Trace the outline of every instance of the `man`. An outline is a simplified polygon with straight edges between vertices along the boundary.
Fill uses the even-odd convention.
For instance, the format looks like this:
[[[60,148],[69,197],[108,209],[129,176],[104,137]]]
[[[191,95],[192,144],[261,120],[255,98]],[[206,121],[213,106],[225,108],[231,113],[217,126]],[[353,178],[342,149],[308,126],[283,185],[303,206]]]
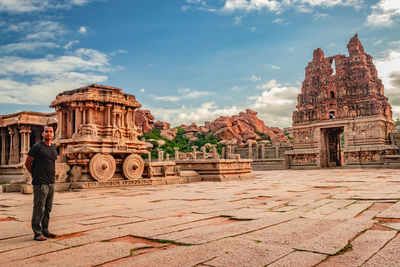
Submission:
[[[57,158],[57,151],[55,146],[51,142],[54,135],[54,130],[52,126],[45,126],[42,134],[43,140],[40,142],[33,145],[28,154],[25,164],[26,168],[32,175],[32,180],[34,195],[34,203],[31,223],[34,234],[34,240],[39,241],[44,241],[48,238],[56,238],[55,234],[49,232],[49,224],[50,214],[52,207],[54,194],[55,172],[55,162]]]

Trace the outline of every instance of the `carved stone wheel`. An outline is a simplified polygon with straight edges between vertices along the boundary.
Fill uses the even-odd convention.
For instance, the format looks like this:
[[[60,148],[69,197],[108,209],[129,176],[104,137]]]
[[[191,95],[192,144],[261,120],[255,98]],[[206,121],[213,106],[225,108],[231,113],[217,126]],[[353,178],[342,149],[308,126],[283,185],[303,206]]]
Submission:
[[[144,164],[143,160],[140,155],[134,154],[130,154],[132,155],[127,156],[124,161],[122,167],[123,174],[125,178],[131,180],[139,178],[142,174],[144,169]]]
[[[111,179],[115,172],[116,166],[116,164],[114,158],[110,154],[106,154],[98,153],[92,157],[89,164],[89,171],[92,177],[98,181],[103,182],[108,180]]]

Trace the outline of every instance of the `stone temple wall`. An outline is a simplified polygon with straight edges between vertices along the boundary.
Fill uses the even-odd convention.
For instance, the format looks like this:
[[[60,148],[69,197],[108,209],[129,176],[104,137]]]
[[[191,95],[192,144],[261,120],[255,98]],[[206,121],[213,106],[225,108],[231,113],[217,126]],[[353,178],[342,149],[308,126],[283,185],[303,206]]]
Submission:
[[[390,144],[389,133],[393,132],[394,123],[390,104],[384,94],[384,86],[379,78],[371,56],[365,53],[364,49],[356,34],[347,45],[349,56],[337,55],[325,58],[323,51],[319,48],[314,51],[313,60],[309,62],[305,70],[305,78],[303,82],[301,92],[298,96],[297,110],[293,112],[294,150],[287,152],[291,168],[344,166],[351,167],[381,167],[383,163],[382,154],[394,154],[395,146]]]

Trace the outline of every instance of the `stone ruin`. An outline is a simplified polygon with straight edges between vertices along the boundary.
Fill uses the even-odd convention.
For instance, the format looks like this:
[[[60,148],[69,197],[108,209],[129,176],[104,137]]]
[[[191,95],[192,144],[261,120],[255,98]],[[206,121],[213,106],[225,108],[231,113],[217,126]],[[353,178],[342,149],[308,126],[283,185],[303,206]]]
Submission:
[[[0,182],[4,183],[12,181],[15,187],[18,184],[29,182],[30,175],[24,167],[24,163],[30,148],[32,145],[41,140],[41,127],[44,125],[51,125],[56,126],[57,122],[55,113],[42,113],[36,112],[25,111],[16,113],[0,116],[0,132],[1,136],[0,149]]]
[[[145,164],[140,154],[147,154],[147,143],[137,140],[142,130],[135,125],[135,111],[141,106],[136,100],[135,96],[124,93],[118,88],[93,84],[88,86],[65,92],[59,94],[50,106],[56,109],[58,121],[58,125],[55,142],[59,149],[59,164],[64,164],[69,167],[63,168],[67,172],[70,167],[69,175],[65,175],[66,179],[57,181],[58,183],[68,182],[67,186],[74,188],[81,188],[159,183],[158,179],[177,179],[175,164],[162,164],[162,166],[152,166],[157,169],[165,169],[160,175],[146,176],[144,172]]]
[[[397,147],[390,143],[389,133],[393,132],[394,121],[392,119],[392,113],[388,98],[384,96],[384,86],[379,78],[371,56],[365,53],[357,34],[347,44],[349,56],[341,55],[326,57],[320,48],[314,50],[313,59],[305,69],[305,79],[302,84],[301,92],[298,96],[297,110],[293,112],[294,150],[286,152],[290,168],[309,168],[342,166],[351,167],[382,167],[384,163],[383,155],[389,155],[394,153]]]
[[[52,123],[56,130],[54,142],[57,146],[59,154],[56,164],[56,190],[62,190],[101,187],[136,185],[153,185],[190,182],[207,180],[218,181],[236,179],[248,179],[256,177],[251,173],[251,160],[241,160],[239,156],[221,160],[214,146],[211,155],[202,148],[202,158],[197,158],[196,150],[191,157],[180,159],[178,149],[174,160],[169,159],[169,155],[164,159],[163,150],[159,151],[158,159],[153,161],[150,154],[148,144],[138,140],[138,136],[142,133],[142,129],[136,125],[135,118],[136,109],[141,107],[134,96],[122,92],[120,88],[94,84],[60,93],[49,106],[56,109],[56,114],[40,114],[25,112],[1,117],[2,134],[0,176],[9,174],[9,169],[16,169],[15,174],[19,182],[3,186],[3,192],[21,191],[27,193],[33,192],[29,182],[29,175],[24,168],[24,161],[31,145],[41,140],[40,131],[41,127],[47,124]],[[142,159],[141,154],[148,154],[146,162]],[[34,130],[34,135],[30,135],[30,129]],[[6,133],[3,126],[8,126]],[[37,122],[38,126],[31,125]]]

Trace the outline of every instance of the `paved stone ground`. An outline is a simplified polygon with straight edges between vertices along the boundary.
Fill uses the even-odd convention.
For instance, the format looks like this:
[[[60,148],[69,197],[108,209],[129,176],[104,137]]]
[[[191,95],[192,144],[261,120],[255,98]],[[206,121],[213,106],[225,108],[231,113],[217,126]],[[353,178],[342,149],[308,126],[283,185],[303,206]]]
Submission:
[[[380,169],[326,169],[322,170],[256,172],[256,180],[221,182],[209,182],[151,187],[116,188],[56,193],[51,222],[51,230],[61,235],[56,239],[41,242],[33,241],[30,223],[33,196],[16,193],[0,193],[0,261],[3,266],[212,266],[400,266],[400,178],[398,170]]]

